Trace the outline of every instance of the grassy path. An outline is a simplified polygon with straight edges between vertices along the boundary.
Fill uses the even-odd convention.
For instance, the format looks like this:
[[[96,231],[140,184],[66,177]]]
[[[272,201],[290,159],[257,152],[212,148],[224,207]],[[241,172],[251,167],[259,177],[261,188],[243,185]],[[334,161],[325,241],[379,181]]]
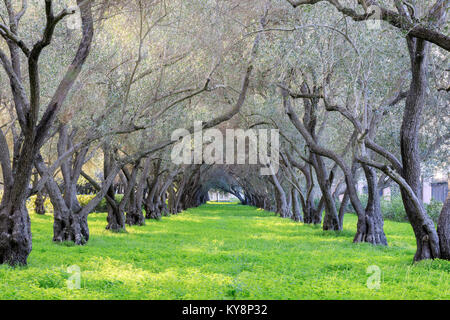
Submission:
[[[450,262],[442,261],[427,262],[412,266],[411,262],[415,251],[415,243],[410,225],[405,223],[386,222],[385,227],[389,243],[389,248],[376,247],[366,244],[356,245],[352,243],[357,217],[346,214],[344,231],[340,234],[322,231],[320,227],[309,226],[276,217],[271,213],[240,205],[208,204],[159,221],[147,221],[146,227],[128,227],[128,233],[114,234],[105,230],[106,214],[94,214],[89,217],[91,236],[89,243],[83,247],[52,243],[52,217],[32,214],[33,250],[29,258],[29,267],[14,269],[0,265],[0,299],[450,299]],[[81,289],[69,290],[66,284],[68,278],[67,267],[77,265],[81,271]],[[367,288],[368,273],[367,268],[374,265],[381,269],[381,286],[379,290]]]

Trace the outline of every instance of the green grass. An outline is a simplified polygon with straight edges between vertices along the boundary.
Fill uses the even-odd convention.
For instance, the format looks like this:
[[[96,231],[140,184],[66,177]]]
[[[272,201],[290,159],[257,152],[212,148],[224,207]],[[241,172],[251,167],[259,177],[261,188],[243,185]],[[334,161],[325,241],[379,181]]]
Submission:
[[[339,233],[322,231],[320,227],[309,226],[276,217],[273,213],[235,204],[208,204],[159,221],[148,221],[145,227],[128,227],[128,233],[112,233],[105,230],[106,214],[92,214],[89,218],[91,238],[87,245],[82,247],[52,243],[52,217],[31,214],[33,238],[33,247],[28,266],[14,269],[6,266],[0,266],[0,299],[7,299],[450,299],[450,262],[440,260],[424,262],[412,266],[412,260],[415,250],[415,241],[409,224],[388,221],[384,224],[390,247],[375,247],[368,244],[351,244],[355,230],[356,216],[350,214],[346,215],[344,232]],[[66,269],[75,264],[81,269],[81,288],[77,290],[68,290],[66,282],[70,275]],[[367,267],[377,265],[381,271],[381,289],[368,289],[366,284],[371,274],[367,274]]]

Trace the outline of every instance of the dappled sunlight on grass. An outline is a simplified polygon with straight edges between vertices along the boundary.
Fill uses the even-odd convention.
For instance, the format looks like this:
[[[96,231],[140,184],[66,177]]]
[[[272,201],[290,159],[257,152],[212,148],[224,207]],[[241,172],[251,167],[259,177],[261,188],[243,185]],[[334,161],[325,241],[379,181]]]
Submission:
[[[440,260],[411,264],[416,244],[409,224],[386,221],[385,227],[390,247],[375,247],[369,244],[352,244],[356,225],[356,216],[347,213],[343,232],[339,233],[321,230],[320,226],[306,225],[277,217],[271,212],[236,204],[220,204],[213,203],[156,221],[147,220],[146,226],[127,227],[127,233],[113,233],[106,230],[106,214],[102,213],[89,215],[91,240],[84,247],[52,243],[52,217],[32,214],[33,248],[27,267],[12,269],[6,266],[0,266],[0,298],[7,299],[290,299],[450,299],[450,262]],[[369,275],[366,270],[371,264],[381,268],[381,289],[369,290],[366,284]],[[81,271],[81,289],[69,290],[66,284],[69,275],[67,268],[73,265],[79,266]]]

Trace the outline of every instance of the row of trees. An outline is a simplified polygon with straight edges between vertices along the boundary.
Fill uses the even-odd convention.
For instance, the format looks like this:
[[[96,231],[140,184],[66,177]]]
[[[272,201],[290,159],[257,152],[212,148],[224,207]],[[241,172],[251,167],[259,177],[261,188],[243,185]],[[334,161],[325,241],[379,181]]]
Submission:
[[[122,0],[106,1],[78,0],[68,9],[66,1],[14,2],[4,0],[0,33],[4,41],[0,48],[2,66],[1,101],[0,159],[3,189],[0,211],[0,263],[25,264],[32,247],[29,215],[25,203],[30,196],[37,195],[38,208],[42,208],[42,194],[48,195],[54,208],[54,242],[70,241],[83,246],[89,239],[88,215],[104,198],[107,205],[107,230],[126,231],[126,225],[144,225],[146,219],[155,219],[206,203],[209,189],[219,189],[234,194],[241,202],[277,212],[280,216],[315,224],[323,223],[324,230],[342,230],[344,215],[350,202],[359,217],[354,241],[387,246],[380,205],[379,190],[390,184],[399,184],[407,215],[417,239],[416,260],[450,257],[449,201],[445,204],[437,230],[420,200],[420,181],[425,169],[448,163],[448,71],[444,66],[448,61],[449,37],[445,35],[447,1],[404,3],[400,1],[382,4],[369,1],[377,10],[369,12],[356,1],[343,5],[338,1],[232,1]],[[193,133],[193,120],[203,120],[203,128],[278,128],[281,134],[280,171],[260,177],[258,165],[235,165],[211,164],[175,165],[170,161],[171,131],[186,126]],[[86,180],[97,193],[87,205],[82,206],[77,198],[77,189],[80,179]],[[363,206],[356,191],[356,183],[361,177],[368,183],[368,204]],[[362,21],[382,19],[382,30],[369,30]],[[122,186],[122,197],[117,197],[117,182]]]

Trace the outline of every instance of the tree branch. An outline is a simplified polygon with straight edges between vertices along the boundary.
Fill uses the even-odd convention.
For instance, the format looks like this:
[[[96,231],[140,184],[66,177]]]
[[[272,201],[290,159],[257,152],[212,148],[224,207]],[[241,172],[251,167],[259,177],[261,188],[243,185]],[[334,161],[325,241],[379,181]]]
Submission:
[[[450,37],[431,28],[421,25],[419,21],[413,21],[408,17],[380,6],[376,6],[380,9],[379,16],[375,16],[374,12],[363,14],[359,14],[353,9],[342,6],[338,0],[286,0],[295,8],[302,5],[312,5],[324,1],[328,2],[335,7],[338,11],[356,21],[366,21],[370,19],[375,19],[384,21],[401,30],[407,33],[408,36],[418,38],[433,43],[449,52],[450,50]],[[435,13],[445,9],[448,4],[448,0],[437,0],[430,11],[429,20],[430,20],[439,15]]]

